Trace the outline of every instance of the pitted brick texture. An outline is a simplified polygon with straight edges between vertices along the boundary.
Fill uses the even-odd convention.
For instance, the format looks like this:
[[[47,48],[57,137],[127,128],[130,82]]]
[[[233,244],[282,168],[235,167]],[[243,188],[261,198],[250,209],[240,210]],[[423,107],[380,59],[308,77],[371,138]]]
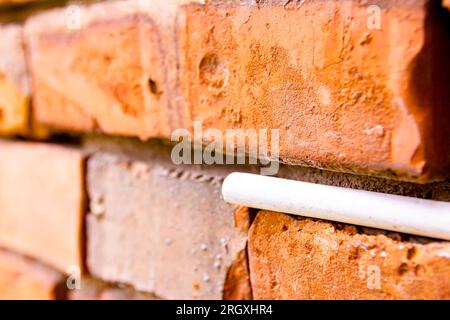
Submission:
[[[229,269],[245,246],[246,235],[234,228],[233,212],[234,207],[225,203],[221,198],[220,187],[227,168],[214,168],[173,165],[170,159],[170,149],[157,143],[139,144],[118,140],[122,142],[109,144],[104,140],[93,140],[87,148],[93,150],[100,148],[90,156],[87,167],[88,175],[87,182],[90,200],[90,211],[87,218],[88,266],[93,275],[104,280],[130,284],[139,290],[153,293],[165,299],[222,299],[226,279],[234,280],[240,279],[241,284],[230,284],[234,289],[226,293],[244,298],[239,292],[249,292],[247,280],[247,290],[239,291],[245,280],[227,275]],[[233,270],[242,273],[242,269],[236,266]]]
[[[278,213],[261,211],[256,218],[249,233],[249,254],[251,281],[255,299],[450,299],[450,246],[448,242],[441,242],[420,238],[403,236],[393,233],[365,230],[360,233],[356,227],[294,217]]]
[[[106,3],[82,8],[83,26],[81,30],[67,30],[63,9],[35,17],[27,23],[27,41],[30,47],[36,121],[62,129],[91,131],[97,129],[109,134],[135,136],[145,139],[156,137],[169,138],[173,130],[180,127],[192,129],[194,120],[202,120],[205,128],[280,129],[280,158],[286,163],[362,173],[379,174],[423,181],[439,180],[448,177],[450,161],[448,97],[449,52],[449,13],[435,2],[422,1],[376,1],[380,9],[380,29],[376,27],[366,4],[358,1],[319,1],[285,5],[279,1],[272,4],[262,2],[258,6],[240,5],[233,2],[205,4],[176,0],[170,1],[153,1],[150,6],[138,1]]]

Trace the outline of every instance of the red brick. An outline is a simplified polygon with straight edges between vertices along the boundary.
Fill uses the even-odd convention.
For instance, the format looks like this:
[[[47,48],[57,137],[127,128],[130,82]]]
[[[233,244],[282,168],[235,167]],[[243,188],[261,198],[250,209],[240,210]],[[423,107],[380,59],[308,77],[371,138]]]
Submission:
[[[30,50],[37,121],[63,129],[84,130],[99,129],[105,133],[135,136],[145,139],[152,137],[170,137],[170,132],[179,127],[192,128],[193,120],[202,120],[207,128],[280,128],[280,156],[284,162],[348,171],[379,174],[423,181],[443,179],[449,176],[450,163],[448,98],[448,40],[448,14],[443,9],[423,1],[374,1],[381,8],[381,29],[369,30],[367,24],[373,16],[367,5],[356,1],[332,1],[308,2],[297,6],[294,2],[286,6],[281,2],[248,6],[215,3],[207,5],[192,4],[187,1],[154,1],[151,6],[137,6],[139,2],[103,4],[82,8],[83,28],[77,31],[68,30],[63,9],[33,18],[27,25],[27,37]]]
[[[235,229],[233,215],[235,208],[222,200],[220,191],[222,179],[234,168],[199,166],[178,166],[173,164],[170,158],[170,148],[156,142],[140,143],[119,139],[115,141],[92,138],[87,141],[86,149],[91,153],[87,165],[87,183],[90,202],[90,212],[87,218],[87,262],[89,270],[95,277],[107,281],[132,285],[137,290],[152,293],[164,299],[221,299],[224,294],[224,287],[229,270],[245,246],[246,234]],[[242,284],[235,284],[236,289]]]
[[[38,263],[14,253],[1,249],[0,252],[0,300],[49,300],[62,298],[63,291],[60,290],[63,279],[62,275],[55,271]]]
[[[450,243],[442,242],[368,229],[359,230],[355,227],[308,219],[298,218],[278,213],[261,211],[252,225],[249,235],[249,259],[252,288],[255,299],[450,299]]]
[[[83,200],[83,155],[76,148],[60,146],[53,144],[0,141],[0,245],[13,249],[24,254],[35,258],[65,273],[70,265],[83,266],[81,242],[82,238]]]

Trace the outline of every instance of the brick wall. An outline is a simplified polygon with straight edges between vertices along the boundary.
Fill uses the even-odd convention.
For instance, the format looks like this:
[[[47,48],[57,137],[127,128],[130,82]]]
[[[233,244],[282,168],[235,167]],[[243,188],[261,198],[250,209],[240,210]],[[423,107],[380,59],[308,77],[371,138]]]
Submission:
[[[446,202],[450,202],[450,63],[450,15],[448,1],[421,0],[373,1],[261,1],[257,5],[240,1],[149,0],[89,1],[0,1],[0,299],[450,299],[450,244],[446,241],[228,204],[222,197],[221,186],[226,176],[235,171],[259,174],[263,160],[276,155],[281,163],[276,175],[281,178]],[[267,139],[267,149],[257,153],[244,138],[245,162],[180,164],[173,159],[177,141],[172,137],[179,128],[193,140],[188,149],[193,154],[209,150],[214,160],[228,148],[216,138],[231,130],[277,130],[279,139]],[[197,136],[196,123],[200,123],[205,134]]]

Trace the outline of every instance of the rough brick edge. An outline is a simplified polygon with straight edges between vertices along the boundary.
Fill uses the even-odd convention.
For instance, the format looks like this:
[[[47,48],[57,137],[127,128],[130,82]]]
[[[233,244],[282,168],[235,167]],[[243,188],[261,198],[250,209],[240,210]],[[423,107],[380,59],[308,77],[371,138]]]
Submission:
[[[228,269],[224,284],[223,295],[223,300],[253,300],[253,295],[251,282],[250,271],[248,256],[248,243],[246,243],[245,248],[237,254],[233,263]],[[257,215],[260,210],[246,207],[239,206],[235,209],[234,216],[235,228],[248,234],[250,228]]]
[[[232,265],[229,268],[225,280],[223,292],[223,300],[253,300],[253,296],[251,283],[250,278],[250,272],[248,258],[248,250],[246,245],[245,249],[239,252]]]
[[[450,292],[444,283],[448,283],[450,250],[449,242],[387,231],[315,219],[293,216],[281,213],[261,210],[258,214],[249,233],[249,258],[253,292],[256,299],[298,299],[300,294],[297,290],[302,273],[306,275],[306,289],[300,292],[303,299],[450,299]],[[367,274],[361,275],[361,266],[378,265],[382,276],[381,288],[365,288],[365,281],[372,281]],[[321,265],[317,256],[323,245],[325,257],[331,250],[330,244],[341,236],[338,246],[341,262],[338,257],[323,261],[327,268],[316,274]],[[289,241],[280,243],[280,235],[285,234],[293,236],[298,233],[303,233],[302,237]],[[266,235],[263,240],[260,235],[256,236],[256,228],[260,234],[264,227]],[[287,257],[285,253],[295,250],[296,255]],[[275,261],[269,261],[281,254],[287,259],[279,258]],[[318,235],[323,243],[313,243]],[[257,271],[258,266],[268,269],[264,272]],[[297,243],[305,246],[300,253]],[[259,237],[259,245],[254,243],[254,237]],[[295,279],[283,277],[284,272]],[[412,282],[410,277],[415,277],[418,283]],[[261,251],[261,243],[265,243],[265,248]],[[338,270],[332,265],[342,265]],[[302,255],[309,258],[302,257],[304,264],[300,263]],[[430,281],[436,276],[440,277],[436,280]],[[330,272],[335,275],[330,278]],[[265,280],[259,280],[260,275]],[[425,287],[428,292],[422,292]],[[343,270],[342,263],[346,264]],[[295,283],[293,288],[290,282]],[[359,267],[354,266],[358,262]],[[390,258],[391,253],[394,258]]]

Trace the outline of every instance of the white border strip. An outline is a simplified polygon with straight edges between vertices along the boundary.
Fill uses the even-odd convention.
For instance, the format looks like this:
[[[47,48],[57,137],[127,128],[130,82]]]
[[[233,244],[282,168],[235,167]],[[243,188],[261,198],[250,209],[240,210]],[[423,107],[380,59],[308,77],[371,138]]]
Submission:
[[[234,204],[250,207],[327,220],[423,236],[441,239],[450,240],[450,203],[406,197],[316,184],[244,173],[232,173],[225,180],[222,187],[222,191],[225,201]]]

